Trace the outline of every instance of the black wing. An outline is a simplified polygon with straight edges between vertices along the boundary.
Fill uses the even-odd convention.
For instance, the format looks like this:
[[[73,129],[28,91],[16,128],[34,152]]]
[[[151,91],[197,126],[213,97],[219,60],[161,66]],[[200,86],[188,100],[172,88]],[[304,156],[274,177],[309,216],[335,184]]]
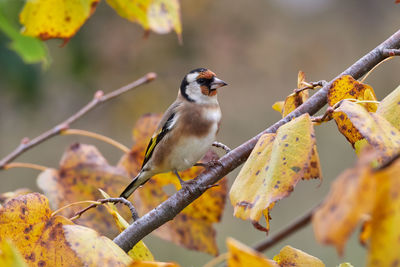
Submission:
[[[160,131],[152,137],[147,147],[145,154],[144,160],[141,168],[148,162],[151,157],[153,153],[155,148],[166,134],[170,131],[172,127],[171,126],[174,116],[175,118],[176,113],[172,113],[165,123]]]

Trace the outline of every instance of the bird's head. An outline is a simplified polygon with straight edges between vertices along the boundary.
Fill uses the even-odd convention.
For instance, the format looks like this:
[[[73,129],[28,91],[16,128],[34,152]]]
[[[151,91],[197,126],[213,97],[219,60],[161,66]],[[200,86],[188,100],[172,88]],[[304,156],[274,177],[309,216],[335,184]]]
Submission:
[[[215,73],[207,69],[203,68],[199,68],[194,70],[193,70],[186,75],[182,81],[181,85],[180,90],[181,95],[187,100],[191,102],[203,103],[207,103],[215,101],[218,87],[219,88],[228,84],[216,77]]]

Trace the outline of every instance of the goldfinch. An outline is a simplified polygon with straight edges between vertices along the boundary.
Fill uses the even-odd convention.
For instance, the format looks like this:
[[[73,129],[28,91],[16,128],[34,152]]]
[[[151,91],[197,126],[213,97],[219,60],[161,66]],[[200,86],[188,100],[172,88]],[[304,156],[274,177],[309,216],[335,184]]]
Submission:
[[[217,98],[217,89],[228,84],[216,77],[215,73],[205,68],[198,68],[188,73],[182,81],[177,98],[173,104],[167,109],[150,141],[146,150],[144,160],[140,172],[119,196],[127,199],[137,188],[145,183],[154,175],[171,171],[175,173],[181,183],[184,183],[181,179],[178,172],[185,170],[193,166],[205,155],[216,139],[221,119],[221,112]]]

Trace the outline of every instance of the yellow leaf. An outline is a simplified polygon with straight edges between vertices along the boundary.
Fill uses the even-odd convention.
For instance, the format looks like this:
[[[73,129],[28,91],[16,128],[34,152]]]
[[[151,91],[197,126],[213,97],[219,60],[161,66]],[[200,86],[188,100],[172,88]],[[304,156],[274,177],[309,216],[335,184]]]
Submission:
[[[281,266],[274,261],[267,258],[262,254],[254,250],[231,238],[227,239],[228,252],[228,256],[227,267],[241,267],[245,266],[258,267],[277,267]]]
[[[321,267],[325,266],[323,262],[319,259],[300,250],[294,248],[290,246],[286,246],[280,250],[279,254],[274,257],[273,259],[281,266],[298,266],[317,267]]]
[[[362,136],[364,138],[376,149],[383,155],[378,159],[382,160],[386,158],[389,158],[398,153],[400,149],[400,132],[394,127],[384,118],[378,114],[374,113],[370,113],[363,107],[355,103],[345,100],[335,112],[342,112],[346,114],[352,124]]]
[[[329,90],[328,97],[328,104],[332,107],[341,100],[346,99],[369,100],[376,100],[375,94],[373,90],[369,85],[363,84],[357,81],[353,77],[346,75],[335,80],[331,86]],[[339,130],[348,140],[353,146],[356,141],[362,139],[362,135],[352,125],[348,118],[345,114],[336,111],[333,115]],[[378,104],[370,103],[365,103],[361,105],[363,105],[368,111],[375,112]]]
[[[322,243],[335,245],[339,254],[343,253],[345,244],[363,216],[370,213],[374,207],[375,199],[376,181],[372,176],[371,169],[369,165],[369,159],[361,158],[356,167],[344,171],[333,183],[329,194],[325,199],[323,203],[314,214],[312,221],[316,239]]]
[[[275,102],[272,106],[273,109],[281,113],[282,115],[283,111],[284,105],[285,102],[283,101],[279,101]]]
[[[142,26],[146,31],[151,30],[160,34],[164,34],[174,30],[180,39],[181,37],[182,29],[180,15],[180,6],[178,0],[140,0],[136,1],[124,0],[107,0],[107,2],[120,16],[129,20],[129,21],[136,22]]]
[[[124,267],[132,262],[132,259],[117,245],[111,240],[106,237],[100,235],[92,229],[77,225],[68,225],[64,227],[65,237],[70,246],[81,260],[84,266],[94,266],[92,267],[101,266],[119,266]]]
[[[368,261],[368,266],[374,267],[387,266],[396,266],[400,261],[400,206],[400,160],[398,159],[383,170],[375,173],[376,180],[378,185],[375,189],[377,202],[372,213],[370,243],[369,242]]]
[[[155,234],[160,237],[190,249],[206,252],[215,255],[218,253],[215,237],[216,233],[212,224],[220,221],[225,203],[226,189],[227,191],[226,179],[222,179],[217,186],[208,190],[200,197],[175,217],[172,221],[165,224],[156,230]],[[145,213],[158,206],[161,202],[166,200],[171,195],[166,192],[166,188],[172,191],[180,189],[180,185],[176,176],[172,173],[164,173],[153,177],[133,194],[135,207],[138,209],[139,213]],[[127,170],[131,177],[135,177],[141,167],[147,145],[161,117],[160,115],[145,115],[136,123],[133,132],[135,143],[130,152],[121,159],[119,165]],[[182,180],[189,180],[194,178],[202,172],[204,168],[198,167],[193,167],[183,172],[179,172]],[[209,151],[201,162],[206,162],[212,159],[216,159],[216,154]]]
[[[286,116],[302,104],[309,98],[309,91],[305,90],[298,93],[293,93],[287,96],[285,100],[286,101],[281,101],[275,102],[272,108],[282,114],[282,118]],[[297,88],[299,88],[300,89],[304,87],[306,83],[305,78],[305,74],[303,71],[299,71],[298,74]]]
[[[349,75],[344,75],[333,82],[329,90],[327,98],[329,106],[333,107],[335,104],[344,99],[372,100],[377,100],[373,89],[371,86],[359,82]],[[367,111],[372,111],[376,110],[376,107],[374,108],[369,105],[366,106],[372,109]]]
[[[399,86],[392,92],[383,99],[380,103],[376,112],[378,114],[385,118],[387,120],[396,128],[400,131],[400,115],[399,117],[400,111],[400,86]]]
[[[315,148],[315,139],[314,132],[311,120],[308,114],[304,114],[279,128],[276,134],[265,134],[259,140],[239,174],[231,188],[230,195],[231,202],[234,207],[234,215],[242,219],[247,219],[255,223],[259,221],[263,212],[267,223],[267,231],[269,218],[268,211],[273,207],[270,205],[281,199],[286,197],[292,192],[294,187],[301,178],[321,177],[316,172],[319,168],[319,160],[316,160],[317,154],[312,152]]]
[[[6,240],[3,240],[0,244],[0,266],[15,267],[27,267],[27,264],[26,264],[18,250],[15,248],[13,244]]]
[[[305,102],[308,98],[308,96],[309,94],[307,90],[297,93],[293,93],[288,96],[287,97],[285,100],[283,110],[282,117],[285,117],[286,116],[294,110]]]
[[[23,256],[26,262],[31,266],[44,266],[45,263],[48,266],[82,266],[82,264],[68,245],[64,235],[63,225],[69,225],[74,223],[63,217],[59,216],[51,216],[51,212],[48,200],[45,196],[37,193],[20,196],[9,201],[0,210],[0,242],[6,239],[10,239]]]
[[[119,195],[122,190],[130,180],[124,170],[111,166],[94,146],[77,143],[71,146],[64,154],[60,162],[59,170],[49,169],[40,174],[37,181],[38,185],[44,192],[49,199],[53,209],[57,209],[73,202],[88,200],[96,200],[102,197],[98,190],[99,187],[115,196]],[[113,218],[105,212],[105,207],[100,206],[95,209],[91,209],[75,221],[79,224],[91,227],[103,234],[113,238],[118,232],[118,230],[114,223]],[[82,206],[74,206],[60,212],[67,217],[71,217],[78,211],[82,209]],[[130,213],[128,207],[122,206],[121,213],[124,217],[129,217]]]
[[[27,0],[20,15],[20,21],[24,28],[22,29],[22,33],[29,36],[39,37],[43,40],[54,38],[71,39],[80,28],[96,9],[96,6],[99,0],[70,0],[66,1],[52,0]]]
[[[371,234],[373,229],[372,228],[371,219],[369,215],[368,218],[363,222],[361,230],[359,236],[359,241],[363,246],[367,246],[370,239]]]
[[[154,257],[151,252],[147,247],[141,239],[128,253],[129,256],[136,261],[136,260],[145,261],[153,261]],[[120,232],[124,231],[129,225],[129,223],[119,214],[117,209],[113,203],[107,203],[105,204],[109,207],[107,210],[113,217],[118,227]],[[99,190],[101,194],[102,194],[105,199],[110,198],[110,197],[107,193],[100,189]]]

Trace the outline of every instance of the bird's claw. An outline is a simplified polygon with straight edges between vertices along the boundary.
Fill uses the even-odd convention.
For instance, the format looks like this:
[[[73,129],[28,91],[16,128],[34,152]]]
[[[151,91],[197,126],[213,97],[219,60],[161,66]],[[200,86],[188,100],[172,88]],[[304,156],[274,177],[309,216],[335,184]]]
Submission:
[[[217,166],[219,166],[223,167],[222,163],[218,160],[210,160],[210,161],[203,163],[197,163],[193,166],[198,166],[203,167],[207,169]]]

